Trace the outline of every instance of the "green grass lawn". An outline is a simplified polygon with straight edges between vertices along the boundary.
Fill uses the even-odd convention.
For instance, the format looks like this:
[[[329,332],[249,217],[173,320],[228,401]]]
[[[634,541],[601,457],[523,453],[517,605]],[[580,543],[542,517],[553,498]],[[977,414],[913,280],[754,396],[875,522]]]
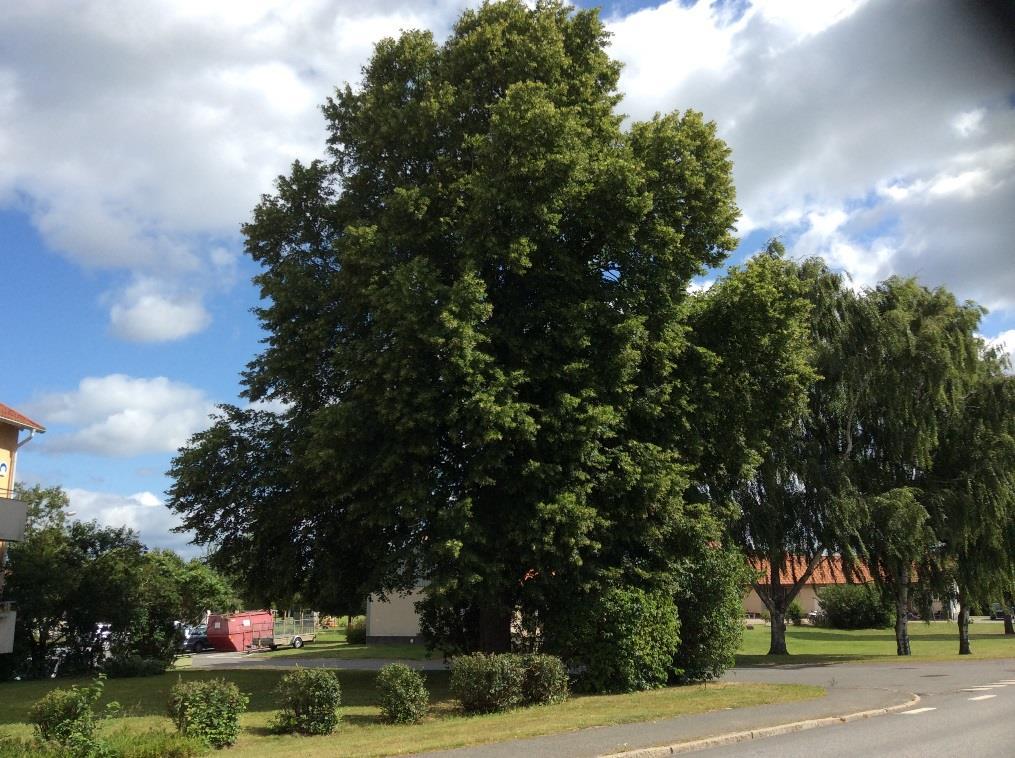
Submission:
[[[847,631],[806,626],[789,626],[786,633],[789,656],[766,656],[770,640],[770,626],[758,623],[753,630],[745,630],[744,639],[736,661],[739,666],[764,665],[786,662],[804,663],[809,662],[907,661],[918,660],[955,661],[1015,657],[1015,637],[1004,637],[1002,622],[978,621],[970,625],[971,656],[958,656],[958,630],[954,622],[938,622],[926,623],[917,621],[909,623],[912,657],[897,657],[894,629],[858,630]]]
[[[299,649],[286,647],[271,651],[250,654],[258,658],[295,658],[299,659],[318,658],[352,659],[385,658],[404,660],[421,660],[428,657],[425,644],[411,645],[350,645],[346,640],[345,629],[321,630],[314,642],[309,642]],[[435,653],[436,657],[440,659],[440,653]]]
[[[182,671],[144,679],[119,679],[107,681],[105,700],[118,700],[126,715],[106,723],[102,729],[140,731],[153,728],[172,728],[164,709],[169,688],[178,680],[190,681],[224,675],[252,698],[242,721],[243,730],[237,745],[226,753],[238,756],[284,755],[301,756],[378,756],[450,748],[569,731],[587,727],[650,720],[664,717],[772,703],[796,701],[822,696],[822,688],[790,685],[731,684],[677,687],[627,695],[578,697],[559,705],[520,709],[506,713],[469,717],[463,715],[449,695],[447,671],[425,673],[433,702],[432,715],[423,723],[411,726],[395,726],[382,723],[373,686],[374,672],[343,671],[338,674],[342,687],[342,722],[335,734],[325,737],[274,736],[266,728],[274,712],[272,689],[283,672],[258,670],[222,672]],[[69,680],[0,683],[0,732],[26,737],[32,732],[25,720],[32,702],[54,686],[68,686],[85,680]]]

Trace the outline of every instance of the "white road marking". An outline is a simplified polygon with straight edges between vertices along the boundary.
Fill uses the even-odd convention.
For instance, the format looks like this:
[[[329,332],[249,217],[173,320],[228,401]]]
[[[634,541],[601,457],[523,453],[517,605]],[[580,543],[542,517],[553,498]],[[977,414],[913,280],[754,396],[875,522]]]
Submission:
[[[983,686],[979,687],[966,688],[960,691],[969,692],[979,692],[988,691],[992,688],[988,687]]]
[[[979,701],[996,697],[996,694],[990,694],[986,695],[982,695],[974,697],[968,698],[969,701]]]
[[[901,715],[913,715],[936,710],[936,707],[922,707],[924,708],[919,708],[901,712],[900,716]]]

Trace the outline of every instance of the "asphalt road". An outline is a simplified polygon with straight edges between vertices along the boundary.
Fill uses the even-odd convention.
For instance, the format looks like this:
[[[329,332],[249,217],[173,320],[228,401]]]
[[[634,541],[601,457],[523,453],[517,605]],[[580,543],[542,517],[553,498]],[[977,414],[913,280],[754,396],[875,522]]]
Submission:
[[[794,664],[729,670],[724,678],[732,681],[811,684],[827,688],[826,697],[807,701],[737,709],[593,729],[426,754],[428,758],[586,758],[645,749],[786,724],[874,710],[904,704],[918,694],[921,699],[911,710],[932,706],[936,710],[904,715],[891,714],[874,716],[843,725],[824,726],[782,737],[768,737],[726,748],[687,753],[691,755],[783,756],[804,754],[810,758],[829,756],[936,756],[956,741],[964,747],[961,755],[1015,757],[1015,659],[934,663],[834,664]],[[939,733],[926,727],[948,711],[949,724]],[[962,690],[1012,680],[1012,685],[967,693]],[[897,729],[908,731],[897,742],[894,737]],[[980,701],[970,701],[966,698],[994,694]]]
[[[963,688],[955,692],[925,695],[915,707],[906,711],[865,720],[761,739],[713,749],[694,751],[692,755],[711,758],[741,756],[783,758],[826,756],[883,756],[897,758],[955,755],[982,758],[1012,758],[1015,754],[1015,678],[986,677],[978,687]]]

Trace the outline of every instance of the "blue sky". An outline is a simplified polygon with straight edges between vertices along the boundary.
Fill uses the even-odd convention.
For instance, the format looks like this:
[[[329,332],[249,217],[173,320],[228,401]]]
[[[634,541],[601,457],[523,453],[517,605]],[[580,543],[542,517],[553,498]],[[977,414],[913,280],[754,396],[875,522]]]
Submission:
[[[238,230],[260,195],[294,158],[311,159],[323,151],[323,121],[316,107],[336,84],[356,80],[375,40],[406,27],[428,27],[441,38],[467,3],[450,0],[355,2],[256,0],[210,3],[177,0],[81,2],[69,13],[61,3],[27,0],[0,8],[0,264],[5,294],[7,363],[0,399],[45,423],[50,431],[21,451],[20,479],[67,487],[79,516],[137,528],[149,544],[184,548],[187,537],[168,533],[175,520],[162,505],[172,451],[203,425],[215,403],[238,402],[239,372],[258,349],[259,329],[250,310],[258,301]],[[622,110],[636,119],[690,106],[714,120],[734,151],[743,243],[737,261],[778,233],[794,256],[820,254],[863,287],[894,273],[914,275],[990,307],[982,332],[1015,350],[1015,63],[1007,19],[969,11],[972,5],[888,0],[775,0],[708,3],[618,0],[603,7],[615,56],[624,62]]]

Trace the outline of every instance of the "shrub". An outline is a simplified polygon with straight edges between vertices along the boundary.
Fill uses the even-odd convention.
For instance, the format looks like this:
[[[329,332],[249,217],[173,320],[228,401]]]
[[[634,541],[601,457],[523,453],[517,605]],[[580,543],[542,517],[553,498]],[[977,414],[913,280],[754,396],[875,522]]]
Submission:
[[[750,584],[752,573],[739,550],[708,547],[690,561],[681,577],[675,597],[680,625],[680,642],[674,660],[674,674],[679,681],[703,681],[719,677],[735,663],[735,656],[743,637],[743,597]]]
[[[823,625],[833,628],[842,629],[883,628],[892,625],[893,615],[890,603],[886,603],[880,592],[876,588],[866,585],[848,584],[830,586],[820,591],[821,613],[820,620]]]
[[[33,724],[36,734],[41,740],[54,742],[63,747],[68,754],[75,757],[98,757],[110,754],[104,744],[95,738],[94,734],[97,718],[93,707],[103,694],[104,678],[101,674],[89,687],[74,686],[68,689],[56,689],[49,692],[33,704],[29,714],[29,722]],[[105,715],[111,715],[119,706],[114,702],[106,706]]]
[[[525,670],[522,686],[522,698],[525,705],[540,705],[564,702],[569,696],[569,681],[567,669],[559,657],[543,654],[530,654],[522,657]]]
[[[354,618],[348,625],[346,631],[346,639],[348,644],[353,645],[361,645],[366,644],[366,627],[364,618]]]
[[[199,739],[211,747],[220,748],[233,744],[239,732],[239,716],[245,709],[250,698],[240,692],[235,684],[220,679],[177,683],[172,687],[168,704],[169,715],[181,734]]]
[[[786,615],[786,619],[790,621],[794,626],[799,626],[802,624],[803,614],[802,608],[798,602],[795,600],[790,603],[787,609]]]
[[[680,641],[678,616],[673,594],[659,590],[651,592],[631,587],[614,587],[595,597],[574,598],[567,609],[562,608],[546,621],[546,648],[558,654],[579,672],[576,685],[586,692],[626,692],[646,689],[665,685],[673,671],[673,663]]]
[[[164,673],[167,665],[165,661],[154,658],[147,658],[137,655],[125,655],[110,657],[103,665],[103,669],[108,678],[122,678],[154,676]]]
[[[421,674],[401,664],[388,664],[381,669],[376,680],[377,689],[380,693],[380,707],[385,718],[392,723],[418,723],[426,714],[429,703],[429,693]]]
[[[339,721],[338,708],[341,702],[341,689],[338,679],[332,671],[321,669],[297,668],[282,676],[274,691],[281,711],[272,723],[274,731],[321,735],[332,733]]]
[[[520,656],[508,654],[493,655],[477,654],[458,656],[452,660],[450,685],[452,694],[460,701],[465,713],[486,713],[507,710],[523,703],[523,684],[525,677],[525,666]]]

